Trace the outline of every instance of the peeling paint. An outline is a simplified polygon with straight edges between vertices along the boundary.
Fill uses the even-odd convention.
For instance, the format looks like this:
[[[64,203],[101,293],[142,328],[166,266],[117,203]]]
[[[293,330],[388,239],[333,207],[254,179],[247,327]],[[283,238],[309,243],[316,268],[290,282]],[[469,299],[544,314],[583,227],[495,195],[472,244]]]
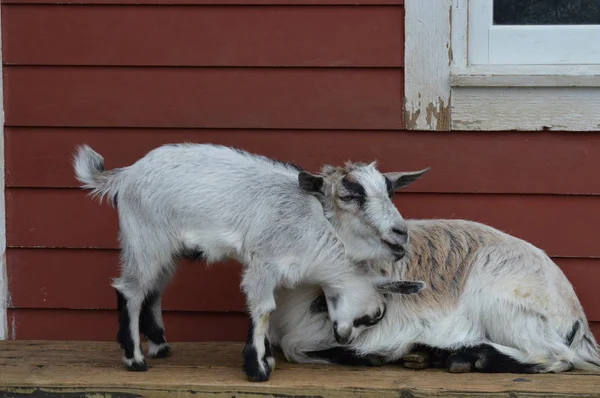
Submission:
[[[446,45],[448,52],[448,66],[451,66],[453,60],[452,45],[452,27],[453,29],[452,20],[452,3],[449,8],[449,22],[450,36],[449,34],[450,39],[447,43]]]
[[[4,340],[8,338],[9,334],[8,327],[8,321],[7,310],[12,304],[12,299],[8,291],[8,281],[6,265],[6,260],[5,241],[1,243],[3,252],[0,261],[0,340]],[[5,234],[3,234],[1,239],[5,239]],[[6,230],[3,228],[4,232]]]
[[[433,126],[433,122],[435,121],[435,129],[439,131],[445,130],[449,130],[450,126],[450,104],[445,104],[443,98],[438,98],[438,102],[437,106],[431,102],[427,105],[426,110],[426,121],[428,126]]]
[[[417,129],[417,121],[419,117],[421,112],[420,109],[415,110],[417,111],[411,112],[405,109],[404,116],[405,128],[409,130],[413,130]]]
[[[405,101],[404,116],[405,128],[412,130],[431,130],[445,131],[450,129],[450,103],[451,89],[449,80],[452,54],[451,28],[449,22],[452,15],[452,0],[412,0],[405,3],[405,28],[406,32],[405,43]]]
[[[11,320],[10,335],[10,339],[12,340],[16,340],[16,319],[14,315],[12,315]]]

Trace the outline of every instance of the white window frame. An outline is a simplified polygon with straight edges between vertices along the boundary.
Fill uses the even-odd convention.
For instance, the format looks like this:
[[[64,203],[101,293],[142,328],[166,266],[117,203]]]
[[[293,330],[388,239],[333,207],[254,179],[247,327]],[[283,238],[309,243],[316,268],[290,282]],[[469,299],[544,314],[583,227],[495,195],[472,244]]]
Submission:
[[[493,25],[493,0],[470,0],[468,4],[468,43],[469,65],[573,65],[600,64],[600,26],[596,25]],[[595,36],[599,40],[591,40]]]
[[[474,26],[469,26],[469,3],[478,4],[483,0],[405,0],[405,124],[408,129],[439,130],[531,130],[600,131],[600,65],[583,64],[577,65],[553,64],[540,65],[512,64],[472,64],[473,43],[468,40]],[[471,36],[476,39],[481,36]]]

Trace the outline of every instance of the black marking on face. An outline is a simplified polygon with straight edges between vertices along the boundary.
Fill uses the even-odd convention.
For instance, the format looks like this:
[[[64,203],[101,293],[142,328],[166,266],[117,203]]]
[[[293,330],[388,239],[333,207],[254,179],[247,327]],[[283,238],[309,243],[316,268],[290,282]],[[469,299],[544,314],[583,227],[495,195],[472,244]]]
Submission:
[[[321,313],[328,312],[327,300],[324,294],[320,294],[311,304],[310,306],[310,310],[311,314],[315,315]]]
[[[366,315],[360,318],[354,320],[353,325],[354,327],[365,326],[373,326],[377,324],[385,316],[387,309],[385,305],[383,309],[384,310],[378,309],[375,314],[371,315]]]
[[[115,194],[113,198],[113,203],[116,209],[117,207],[118,209],[118,194]]]
[[[394,193],[394,189],[392,181],[387,177],[385,177],[386,187],[388,193],[388,197],[391,199]]]
[[[576,321],[573,326],[571,331],[570,332],[567,336],[565,342],[566,345],[570,347],[572,344],[574,340],[576,334],[580,327],[580,322],[578,321]]]
[[[363,186],[359,183],[351,181],[345,177],[341,180],[344,187],[345,187],[349,194],[339,198],[343,201],[350,201],[354,200],[358,203],[361,208],[365,206],[366,200],[366,192]]]

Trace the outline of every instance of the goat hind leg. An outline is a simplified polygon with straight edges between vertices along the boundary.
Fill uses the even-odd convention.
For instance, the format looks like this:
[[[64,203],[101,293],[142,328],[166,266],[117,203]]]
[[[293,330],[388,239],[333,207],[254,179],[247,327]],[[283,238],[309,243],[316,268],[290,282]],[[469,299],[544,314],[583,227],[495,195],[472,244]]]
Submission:
[[[133,371],[146,371],[148,368],[143,355],[141,348],[139,330],[139,321],[142,304],[144,300],[144,296],[142,292],[134,290],[125,290],[121,287],[115,287],[117,295],[117,301],[119,312],[119,330],[117,339],[120,344],[124,354],[123,361],[127,368]]]
[[[140,330],[144,335],[148,341],[148,356],[152,358],[163,358],[169,355],[170,351],[170,348],[165,339],[165,332],[162,317],[162,309],[161,305],[162,297],[162,291],[158,292],[154,292],[147,295],[144,301],[140,318]]]

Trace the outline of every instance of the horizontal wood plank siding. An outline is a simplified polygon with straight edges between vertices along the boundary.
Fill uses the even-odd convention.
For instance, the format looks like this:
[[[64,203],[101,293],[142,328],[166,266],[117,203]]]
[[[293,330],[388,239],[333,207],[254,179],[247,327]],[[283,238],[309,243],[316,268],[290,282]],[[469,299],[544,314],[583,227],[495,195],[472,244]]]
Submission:
[[[111,278],[117,275],[118,250],[44,249],[11,249],[7,252],[10,276],[11,308],[22,309],[116,309],[115,293],[110,286]],[[167,289],[162,307],[167,310],[210,312],[244,312],[245,306],[244,299],[239,287],[241,268],[237,263],[221,264],[207,267],[203,262],[184,262],[180,267],[171,286]],[[600,259],[555,258],[556,262],[575,286],[578,295],[589,319],[593,321],[600,321],[600,298],[596,292],[597,282],[600,277]]]
[[[2,10],[3,26],[3,62],[10,65],[177,66],[241,66],[264,67],[280,66],[337,67],[401,67],[403,63],[403,7],[325,7],[321,6],[293,7],[241,7],[217,6],[195,7],[148,7],[115,5],[102,7],[5,5]]]
[[[5,66],[4,71],[6,126],[152,127],[255,128],[360,129],[398,129],[402,127],[402,101],[403,75],[401,69],[349,69],[221,68],[53,67]]]
[[[115,292],[110,285],[112,278],[118,275],[119,250],[82,250],[32,249],[9,249],[7,254],[12,308],[116,309]],[[241,266],[233,262],[211,266],[207,266],[202,262],[183,262],[167,292],[163,301],[163,308],[167,310],[217,312],[231,311],[244,312],[245,301],[240,289]]]
[[[587,194],[600,195],[600,180],[597,173],[600,168],[600,135],[592,133],[516,132],[454,132],[450,133],[393,131],[264,130],[122,129],[36,128],[21,128],[7,127],[6,132],[6,184],[10,187],[78,187],[71,164],[74,147],[86,142],[103,155],[107,168],[122,167],[133,163],[153,148],[166,143],[189,141],[231,145],[269,156],[285,159],[315,172],[323,163],[339,164],[349,159],[367,161],[378,159],[381,170],[417,170],[431,166],[428,176],[406,190],[414,192],[540,194]]]
[[[9,333],[21,340],[84,340],[115,341],[117,324],[117,311],[105,310],[74,310],[52,309],[8,309],[9,323]],[[209,313],[187,312],[173,312],[165,311],[164,320],[167,326],[166,335],[167,340],[171,342],[184,341],[245,341],[248,324],[247,315],[240,313]],[[600,322],[590,322],[590,326],[596,337],[600,337]]]
[[[105,156],[107,169],[131,164],[153,148],[167,142],[209,142],[231,145],[298,164],[314,172],[323,163],[338,164],[348,159],[367,161],[378,159],[382,170],[415,170],[430,166],[430,174],[396,197],[396,204],[406,218],[465,218],[484,222],[534,243],[552,255],[574,285],[596,332],[600,334],[600,303],[595,292],[600,273],[600,248],[592,238],[600,221],[600,182],[594,170],[600,170],[600,135],[580,133],[458,132],[449,133],[404,131],[403,117],[404,79],[404,10],[402,0],[135,0],[2,0],[3,38],[8,249],[7,258],[10,296],[9,327],[13,339],[115,340],[117,321],[114,292],[109,283],[118,274],[117,213],[113,208],[95,203],[77,188],[70,161],[76,145],[87,142]],[[237,263],[207,267],[202,263],[184,262],[164,298],[167,337],[171,341],[244,340],[247,326],[243,297],[239,287],[241,267]]]
[[[515,195],[441,194],[427,193],[407,193],[396,194],[394,201],[405,218],[442,218],[467,219],[482,222],[529,241],[545,250],[552,256],[571,257],[600,257],[600,247],[595,239],[585,238],[596,235],[597,225],[600,225],[600,198],[595,196]],[[6,192],[7,214],[7,243],[9,247],[99,248],[104,249],[117,248],[117,212],[107,205],[100,205],[88,197],[84,191],[76,189],[50,189],[8,188]]]
[[[8,309],[9,325],[9,335],[15,336],[20,340],[86,340],[115,341],[116,337],[118,321],[118,314],[116,310],[75,310],[53,309]],[[166,337],[170,342],[181,341],[244,341],[248,330],[248,318],[246,314],[237,312],[197,312],[165,311],[163,317],[167,326]]]

